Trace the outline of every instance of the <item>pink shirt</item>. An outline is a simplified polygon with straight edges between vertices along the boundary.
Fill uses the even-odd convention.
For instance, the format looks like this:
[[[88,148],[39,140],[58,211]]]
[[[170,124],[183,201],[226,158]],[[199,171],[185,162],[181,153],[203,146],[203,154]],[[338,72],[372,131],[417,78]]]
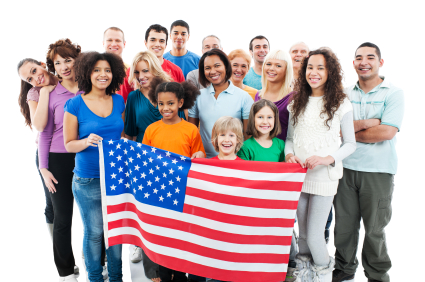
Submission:
[[[30,100],[34,101],[38,103],[39,101],[39,99],[41,87],[33,87],[28,91],[27,96],[27,104],[29,100]],[[38,144],[39,136],[39,132],[37,132],[37,134],[36,138],[35,143]]]

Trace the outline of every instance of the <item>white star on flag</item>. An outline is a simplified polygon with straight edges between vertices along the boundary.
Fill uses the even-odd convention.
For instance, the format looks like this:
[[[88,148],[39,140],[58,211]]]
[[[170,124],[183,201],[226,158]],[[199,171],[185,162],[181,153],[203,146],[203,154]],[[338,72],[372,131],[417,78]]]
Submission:
[[[154,159],[150,158],[148,159],[151,164],[153,161],[153,160]]]
[[[153,169],[150,169],[149,172],[151,174],[153,174],[154,170],[153,172]]]
[[[138,179],[135,177],[133,179],[134,182],[137,182]]]
[[[157,165],[156,168],[158,170],[161,168]]]
[[[138,142],[137,147],[141,148],[139,147],[142,147],[142,145],[143,144],[139,143]]]
[[[183,170],[183,167],[181,166],[178,167],[179,170]]]
[[[116,149],[120,149],[121,147],[120,146],[122,145],[118,144],[117,143]]]
[[[164,198],[161,196],[159,198],[160,201],[163,201]]]
[[[176,201],[175,199],[173,202],[174,205],[177,205],[178,203],[177,199]]]
[[[113,140],[111,139],[112,140],[108,141],[109,144],[113,144]]]
[[[116,174],[114,172],[111,176],[112,178],[110,179],[115,179],[116,178]]]
[[[147,162],[145,161],[143,161],[143,166],[147,166]]]
[[[173,169],[169,169],[169,173],[172,174],[173,174],[174,170]]]
[[[134,167],[136,168],[134,169],[138,171],[140,167],[137,165]]]
[[[178,175],[178,177],[176,177],[176,179],[179,183],[181,179]]]
[[[179,193],[180,189],[179,191],[179,188],[177,188],[175,189],[176,193]]]
[[[146,175],[143,173],[141,175],[142,178],[145,178]]]
[[[141,185],[138,186],[139,190],[142,190],[144,187]]]
[[[120,171],[118,172],[122,172],[123,170],[123,168],[121,167],[117,169]]]
[[[166,156],[169,157],[170,157],[171,153],[170,155],[170,152],[166,152]]]
[[[115,190],[116,186],[114,185],[113,184],[110,188],[112,189],[110,190]]]
[[[143,150],[143,155],[146,155],[147,153],[147,151],[145,150]]]
[[[118,180],[120,185],[121,183],[122,185],[123,179],[122,178]]]
[[[155,193],[159,192],[158,191],[156,188],[152,191]]]
[[[131,164],[133,162],[133,158],[129,157],[131,158],[128,158],[128,159],[130,162]]]
[[[126,188],[130,188],[130,184],[128,183],[126,183],[125,186]]]
[[[160,180],[158,176],[155,177],[155,182],[159,182],[159,180]]]
[[[118,161],[120,161],[122,157],[123,156],[118,155],[117,158]]]
[[[155,153],[156,149],[157,148],[152,147],[151,150],[151,152]]]
[[[127,138],[123,138],[125,143],[128,143],[128,139]]]
[[[124,150],[124,154],[127,154],[128,151],[125,149]]]
[[[144,194],[146,199],[147,198],[148,198],[150,194],[146,193]]]
[[[171,180],[169,181],[169,185],[173,185],[174,182]]]
[[[157,158],[161,160],[162,158],[161,154],[160,156],[159,154]]]
[[[111,167],[115,167],[115,163],[112,162],[110,163]]]
[[[167,193],[167,197],[171,197],[172,194],[169,192]]]
[[[150,181],[148,181],[147,184],[149,186],[151,186],[152,182]]]
[[[126,177],[129,177],[129,172],[127,172],[125,173]]]
[[[161,186],[162,191],[163,190],[165,189],[165,185],[163,183]]]
[[[163,162],[163,166],[167,166],[169,164],[166,162],[167,161]]]
[[[185,161],[185,157],[183,156],[179,157],[181,158],[181,160]]]
[[[128,162],[126,161],[125,160],[125,165],[128,166]]]
[[[134,193],[135,195],[136,193],[136,189],[133,189]]]
[[[141,158],[141,156],[138,152],[137,154],[137,158]]]
[[[174,158],[172,161],[173,164],[176,164],[177,162],[176,158],[175,160]]]
[[[134,147],[132,146],[130,146],[130,150],[133,150],[134,152]]]
[[[129,171],[130,175],[132,172],[132,170],[130,168]]]
[[[163,177],[166,178],[167,177],[166,173],[163,173]]]

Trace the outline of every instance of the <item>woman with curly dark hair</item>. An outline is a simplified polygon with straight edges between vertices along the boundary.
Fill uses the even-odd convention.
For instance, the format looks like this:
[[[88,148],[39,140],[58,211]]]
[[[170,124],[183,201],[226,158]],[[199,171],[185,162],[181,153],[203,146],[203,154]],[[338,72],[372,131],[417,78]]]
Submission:
[[[50,72],[55,73],[61,79],[47,97],[48,102],[47,115],[47,122],[44,130],[40,133],[39,144],[39,170],[43,177],[46,186],[51,193],[50,197],[54,208],[55,213],[53,225],[53,244],[54,255],[56,266],[60,276],[60,281],[76,281],[73,273],[78,273],[78,267],[76,267],[72,249],[71,232],[74,198],[72,192],[72,182],[75,154],[67,152],[64,146],[63,135],[63,128],[64,106],[67,101],[77,95],[83,93],[78,90],[78,86],[75,77],[74,63],[81,51],[81,46],[72,43],[68,38],[64,40],[59,40],[49,46],[46,58],[46,63]]]
[[[63,129],[64,141],[66,150],[71,153],[76,153],[72,190],[81,214],[84,227],[84,236],[83,249],[89,281],[103,281],[101,261],[103,230],[103,224],[101,198],[98,143],[103,139],[118,139],[123,135],[124,123],[124,114],[125,104],[122,96],[115,94],[123,80],[125,76],[125,68],[122,59],[116,55],[109,53],[87,52],[79,56],[75,63],[75,72],[79,89],[86,92],[67,101],[64,108],[65,112]],[[107,249],[109,281],[122,281],[121,245],[115,245]]]
[[[297,212],[299,228],[299,252],[296,257],[297,267],[300,271],[299,275],[300,281],[309,281],[313,278],[317,281],[331,281],[334,264],[334,259],[329,256],[323,234],[333,199],[338,187],[338,181],[342,176],[342,160],[354,152],[356,147],[353,122],[353,110],[350,102],[343,91],[342,80],[342,70],[338,60],[329,48],[323,48],[310,52],[308,57],[304,59],[295,88],[296,93],[288,107],[290,115],[285,151],[287,163],[297,163],[308,169],[303,185],[299,201]],[[340,131],[344,138],[341,146]]]

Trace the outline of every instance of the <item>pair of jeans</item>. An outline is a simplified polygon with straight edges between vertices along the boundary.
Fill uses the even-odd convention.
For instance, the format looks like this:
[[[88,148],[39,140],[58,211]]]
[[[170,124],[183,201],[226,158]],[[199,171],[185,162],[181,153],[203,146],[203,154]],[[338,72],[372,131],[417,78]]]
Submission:
[[[74,174],[72,187],[75,199],[79,208],[84,228],[83,252],[84,252],[86,268],[88,275],[89,281],[94,282],[103,282],[101,259],[102,249],[102,241],[104,234],[103,229],[100,178],[81,178]],[[110,282],[122,282],[122,262],[121,258],[122,250],[122,245],[115,245],[106,250],[109,279]]]
[[[47,187],[46,186],[43,178],[42,175],[39,170],[39,165],[38,148],[36,151],[36,164],[37,170],[40,176],[44,190],[46,203],[45,212],[44,212],[46,220],[46,223],[51,224],[53,224],[54,220],[54,212],[53,205],[51,199],[51,195]]]
[[[366,277],[377,281],[389,282],[390,278],[388,272],[392,265],[390,258],[388,254],[384,228],[387,226],[391,219],[392,213],[391,201],[394,188],[394,175],[386,173],[356,171],[344,168],[342,180],[340,179],[337,193],[334,200],[335,214],[335,245],[336,249],[335,256],[335,268],[343,271],[349,274],[354,274],[359,264],[356,257],[359,239],[360,221],[363,220],[365,231],[365,235],[362,252],[362,265],[364,269]]]

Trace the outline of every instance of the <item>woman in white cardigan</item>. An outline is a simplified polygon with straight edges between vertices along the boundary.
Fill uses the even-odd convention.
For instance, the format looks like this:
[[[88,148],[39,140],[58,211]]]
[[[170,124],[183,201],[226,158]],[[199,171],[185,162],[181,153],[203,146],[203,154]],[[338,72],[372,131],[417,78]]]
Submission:
[[[297,281],[332,281],[332,272],[334,265],[334,259],[329,256],[323,234],[334,196],[337,192],[338,181],[342,176],[343,169],[342,160],[354,152],[356,147],[353,123],[353,110],[350,102],[343,91],[342,80],[342,70],[336,55],[328,48],[322,48],[311,52],[304,60],[295,88],[296,93],[288,107],[290,113],[289,120],[288,134],[285,147],[286,161],[290,163],[298,163],[302,166],[308,168],[299,201],[297,212],[299,228],[299,253],[296,258],[299,273]],[[341,146],[341,133],[344,138]]]

